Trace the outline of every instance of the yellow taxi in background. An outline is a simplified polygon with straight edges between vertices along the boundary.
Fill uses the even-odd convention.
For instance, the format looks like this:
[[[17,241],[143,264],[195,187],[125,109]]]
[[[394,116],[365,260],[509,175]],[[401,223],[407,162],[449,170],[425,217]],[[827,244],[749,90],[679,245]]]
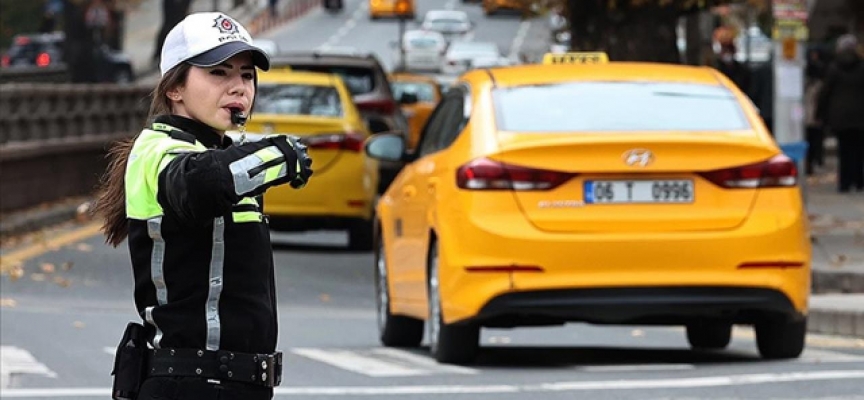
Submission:
[[[415,0],[369,0],[369,15],[370,19],[376,19],[384,17],[395,17],[401,15],[408,19],[415,19],[416,13]]]
[[[810,282],[810,242],[796,164],[780,151],[748,98],[720,73],[712,68],[646,63],[602,63],[605,58],[550,57],[547,64],[473,70],[465,74],[448,90],[425,126],[416,152],[407,152],[403,137],[386,133],[366,141],[367,154],[375,158],[404,160],[407,164],[380,199],[377,208],[375,267],[380,341],[386,346],[418,346],[426,326],[432,355],[442,363],[469,363],[478,352],[480,327],[513,327],[584,322],[600,324],[683,325],[692,348],[723,349],[729,344],[733,324],[754,325],[758,352],[766,359],[798,358],[805,342]]]
[[[419,140],[420,132],[442,96],[440,87],[437,81],[429,76],[413,74],[397,73],[389,75],[391,90],[401,106],[403,113],[408,120],[409,129],[407,147],[410,151],[414,149]]]
[[[529,0],[482,0],[482,7],[485,14],[488,15],[494,14],[501,10],[513,10],[523,12],[527,11],[529,7]]]
[[[271,230],[298,231],[325,229],[347,229],[349,234],[349,248],[357,250],[368,250],[372,249],[374,205],[377,194],[378,174],[378,162],[364,155],[363,142],[371,136],[339,75],[308,72],[282,71],[261,72],[252,116],[247,125],[247,136],[254,139],[260,135],[287,134],[298,136],[308,147],[309,154],[313,161],[314,178],[301,190],[295,190],[285,185],[268,190],[264,196],[264,211],[269,216]]]

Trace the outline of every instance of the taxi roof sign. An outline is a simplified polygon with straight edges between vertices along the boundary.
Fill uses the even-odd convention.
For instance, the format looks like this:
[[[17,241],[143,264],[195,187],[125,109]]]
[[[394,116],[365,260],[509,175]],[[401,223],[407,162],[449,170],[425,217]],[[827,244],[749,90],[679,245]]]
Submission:
[[[542,63],[547,64],[603,64],[609,62],[608,55],[604,52],[572,52],[568,53],[563,53],[559,54],[553,53],[548,53],[544,55]]]

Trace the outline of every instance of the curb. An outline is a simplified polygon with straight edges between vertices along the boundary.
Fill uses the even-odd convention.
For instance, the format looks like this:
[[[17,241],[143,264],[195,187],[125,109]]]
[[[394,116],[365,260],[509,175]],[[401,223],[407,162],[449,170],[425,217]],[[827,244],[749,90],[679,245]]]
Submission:
[[[825,271],[818,271],[814,270],[811,274],[811,289],[814,294],[833,293],[864,293],[864,274],[860,273]]]
[[[819,309],[811,309],[808,318],[808,332],[832,335],[849,336],[851,337],[864,338],[864,311],[837,310]]]
[[[89,199],[85,198],[77,198],[53,207],[41,209],[27,210],[4,216],[0,222],[0,237],[5,238],[9,236],[31,233],[37,231],[74,220],[77,216],[79,207]]]

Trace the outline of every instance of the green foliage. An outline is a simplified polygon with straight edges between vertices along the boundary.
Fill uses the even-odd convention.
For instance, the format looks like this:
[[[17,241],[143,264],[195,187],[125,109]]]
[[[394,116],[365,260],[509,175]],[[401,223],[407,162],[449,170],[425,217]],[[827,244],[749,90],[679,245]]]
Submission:
[[[30,33],[38,31],[42,19],[45,2],[44,0],[0,0],[0,49],[4,49],[8,48],[14,35],[21,33]]]

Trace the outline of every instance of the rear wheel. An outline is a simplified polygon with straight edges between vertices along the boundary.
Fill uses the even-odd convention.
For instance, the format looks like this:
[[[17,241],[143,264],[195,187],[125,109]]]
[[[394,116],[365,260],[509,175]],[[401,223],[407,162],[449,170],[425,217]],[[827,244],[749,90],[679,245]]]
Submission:
[[[374,245],[373,241],[374,237],[373,226],[373,220],[356,219],[351,221],[348,227],[349,245],[349,250],[362,251],[368,251],[372,250]]]
[[[807,318],[799,320],[775,320],[770,319],[756,324],[755,327],[757,346],[762,357],[766,359],[787,359],[799,357],[805,347]]]
[[[439,260],[437,243],[433,242],[430,246],[428,286],[428,299],[429,313],[427,326],[430,350],[431,354],[438,362],[452,364],[464,364],[472,362],[476,357],[479,350],[479,341],[480,327],[475,324],[445,324],[442,317],[439,281]]]
[[[731,340],[732,324],[728,323],[711,321],[704,321],[691,324],[686,326],[687,339],[691,347],[695,349],[722,349],[727,347]]]
[[[388,270],[384,250],[383,240],[379,237],[377,250],[375,256],[376,265],[375,280],[377,315],[380,342],[386,347],[418,347],[422,341],[424,324],[422,320],[401,316],[396,316],[390,313],[390,300]]]

